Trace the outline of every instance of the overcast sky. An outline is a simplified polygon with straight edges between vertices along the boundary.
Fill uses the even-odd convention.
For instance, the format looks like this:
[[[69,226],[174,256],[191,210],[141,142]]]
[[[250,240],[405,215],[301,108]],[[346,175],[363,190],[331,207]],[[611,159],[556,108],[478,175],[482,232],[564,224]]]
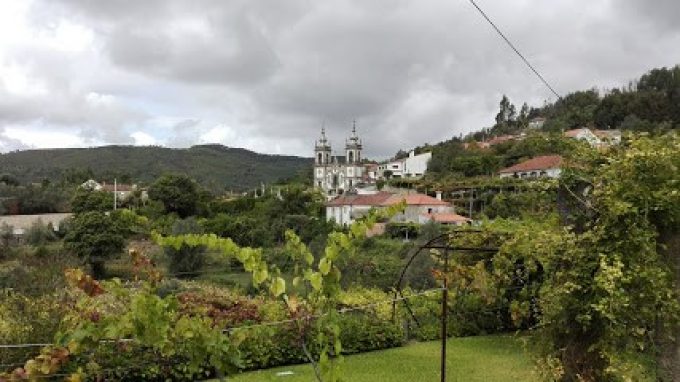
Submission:
[[[181,148],[200,143],[218,143],[262,152],[311,156],[313,143],[324,123],[336,150],[341,148],[355,118],[368,156],[380,158],[426,142],[435,142],[490,125],[504,92],[517,104],[540,105],[552,96],[502,41],[467,0],[106,0],[3,0],[0,15],[0,152],[31,147],[75,147],[111,144],[162,145]],[[561,94],[590,87],[609,88],[623,85],[653,67],[672,66],[680,62],[680,1],[674,0],[476,0]]]

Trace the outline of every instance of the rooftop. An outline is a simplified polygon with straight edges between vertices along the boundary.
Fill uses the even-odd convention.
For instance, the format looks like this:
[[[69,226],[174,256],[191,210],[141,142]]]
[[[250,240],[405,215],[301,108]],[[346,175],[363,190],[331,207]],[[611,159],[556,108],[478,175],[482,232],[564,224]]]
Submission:
[[[591,132],[590,129],[586,128],[579,128],[570,130],[564,132],[564,135],[567,137],[574,138],[578,136],[579,134],[584,133]]]
[[[500,171],[502,173],[527,172],[526,171],[542,170],[558,168],[560,167],[563,161],[562,157],[558,155],[550,155],[548,156],[541,156],[533,158],[523,162],[518,163],[513,166],[506,168]]]
[[[380,206],[386,200],[390,198],[393,194],[386,192],[379,192],[375,194],[346,194],[339,197],[327,203],[327,206],[359,205],[360,206]]]
[[[392,205],[400,203],[404,200],[407,205],[443,205],[447,206],[450,204],[441,200],[424,194],[409,194],[407,195],[393,195],[388,199],[383,202],[382,205]]]
[[[470,222],[472,219],[453,213],[433,213],[431,214],[423,214],[430,219],[438,223],[457,223]]]

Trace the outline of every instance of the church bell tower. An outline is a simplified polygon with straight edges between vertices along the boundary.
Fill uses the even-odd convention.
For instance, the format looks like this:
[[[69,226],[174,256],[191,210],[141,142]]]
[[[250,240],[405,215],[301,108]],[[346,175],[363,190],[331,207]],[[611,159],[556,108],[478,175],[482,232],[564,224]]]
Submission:
[[[320,139],[315,142],[315,160],[314,186],[325,190],[328,186],[326,182],[327,171],[331,161],[331,147],[325,133],[325,128],[322,127]]]

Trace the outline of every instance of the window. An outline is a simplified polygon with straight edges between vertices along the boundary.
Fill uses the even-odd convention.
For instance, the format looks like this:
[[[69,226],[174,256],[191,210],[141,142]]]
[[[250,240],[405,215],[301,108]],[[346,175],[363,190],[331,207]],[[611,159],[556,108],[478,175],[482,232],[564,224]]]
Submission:
[[[322,153],[318,153],[318,164],[322,164],[323,153],[322,155]]]
[[[431,214],[433,210],[432,208],[428,208],[427,211],[428,214]]]
[[[353,163],[354,155],[353,151],[349,151],[348,156],[348,161],[349,163]]]

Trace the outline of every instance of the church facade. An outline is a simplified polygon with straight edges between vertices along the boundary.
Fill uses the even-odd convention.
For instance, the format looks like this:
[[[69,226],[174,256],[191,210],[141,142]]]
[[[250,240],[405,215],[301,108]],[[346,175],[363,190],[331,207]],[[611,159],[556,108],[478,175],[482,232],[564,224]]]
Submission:
[[[326,136],[324,127],[322,129],[320,139],[315,142],[314,185],[325,193],[330,198],[340,195],[349,191],[353,191],[358,185],[364,181],[364,166],[362,163],[362,142],[358,137],[356,131],[356,124],[354,123],[350,137],[346,140],[345,145],[344,155],[333,155],[331,144]]]

